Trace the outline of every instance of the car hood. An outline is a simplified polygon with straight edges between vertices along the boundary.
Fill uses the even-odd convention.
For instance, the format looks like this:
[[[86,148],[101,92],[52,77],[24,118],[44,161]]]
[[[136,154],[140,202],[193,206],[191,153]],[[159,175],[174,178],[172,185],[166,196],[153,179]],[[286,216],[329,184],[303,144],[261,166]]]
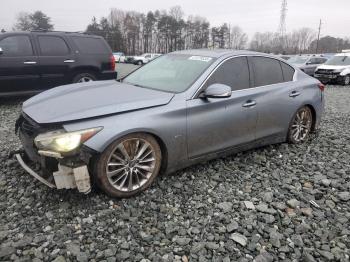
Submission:
[[[25,101],[23,105],[22,111],[36,122],[40,124],[64,122],[102,116],[107,115],[148,108],[168,104],[174,96],[174,94],[138,87],[131,85],[118,82],[114,80],[108,81],[100,81],[75,84],[57,87],[53,89],[44,92]]]
[[[329,69],[338,70],[340,71],[345,69],[350,68],[350,66],[338,65],[322,65],[317,68],[318,69]]]

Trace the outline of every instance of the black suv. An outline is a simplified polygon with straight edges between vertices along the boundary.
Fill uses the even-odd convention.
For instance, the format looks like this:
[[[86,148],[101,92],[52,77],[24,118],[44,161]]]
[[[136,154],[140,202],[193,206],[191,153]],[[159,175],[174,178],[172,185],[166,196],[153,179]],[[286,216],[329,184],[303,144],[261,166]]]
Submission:
[[[110,48],[106,42],[102,37],[79,33],[57,32],[35,32],[13,32],[0,34],[0,96],[4,96],[37,93],[46,89],[65,84],[99,80],[116,79],[117,75],[115,71],[115,61]]]

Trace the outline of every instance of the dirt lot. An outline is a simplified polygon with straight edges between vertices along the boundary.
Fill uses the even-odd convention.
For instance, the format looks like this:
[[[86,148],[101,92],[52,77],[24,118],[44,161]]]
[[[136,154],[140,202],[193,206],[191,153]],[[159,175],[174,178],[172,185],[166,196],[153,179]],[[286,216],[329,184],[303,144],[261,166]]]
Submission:
[[[73,191],[55,191],[44,186],[25,173],[16,161],[7,159],[7,152],[20,146],[14,132],[14,123],[20,111],[22,99],[0,100],[0,260],[41,261],[150,261],[262,261],[282,260],[287,261],[349,261],[350,241],[350,87],[328,86],[326,90],[326,112],[319,137],[305,144],[296,146],[286,144],[274,145],[197,165],[169,176],[159,177],[154,185],[144,193],[134,198],[122,200],[112,199],[97,191],[85,196]]]

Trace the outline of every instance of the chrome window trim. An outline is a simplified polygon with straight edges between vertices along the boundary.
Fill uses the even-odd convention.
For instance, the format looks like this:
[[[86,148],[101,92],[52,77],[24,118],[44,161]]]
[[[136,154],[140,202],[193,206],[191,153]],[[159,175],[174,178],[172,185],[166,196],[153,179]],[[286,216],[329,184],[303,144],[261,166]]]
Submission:
[[[272,57],[264,55],[246,54],[248,55],[236,55],[228,57],[221,61],[210,73],[201,84],[197,90],[195,92],[190,99],[190,100],[198,98],[199,93],[200,91],[208,80],[212,75],[214,73],[215,73],[218,68],[225,62],[230,59],[232,59],[240,57],[261,57],[273,59],[286,64],[294,69],[294,71],[293,80],[284,82],[267,85],[261,86],[253,87],[246,89],[237,90],[233,90],[232,93],[246,90],[251,89],[255,89],[263,87],[267,87],[272,86],[277,84],[293,82],[297,81],[296,76],[297,69],[293,66],[277,58]]]

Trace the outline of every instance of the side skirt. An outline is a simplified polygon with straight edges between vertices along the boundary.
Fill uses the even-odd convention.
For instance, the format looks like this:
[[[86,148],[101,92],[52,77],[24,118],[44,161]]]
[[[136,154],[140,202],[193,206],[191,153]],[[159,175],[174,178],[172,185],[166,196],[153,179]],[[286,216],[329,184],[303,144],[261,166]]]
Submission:
[[[244,144],[215,152],[193,158],[190,159],[181,165],[178,165],[174,167],[169,168],[166,173],[167,174],[172,173],[176,171],[196,164],[219,158],[224,157],[238,153],[265,146],[270,145],[286,142],[286,135],[278,135],[270,136],[266,137]]]

